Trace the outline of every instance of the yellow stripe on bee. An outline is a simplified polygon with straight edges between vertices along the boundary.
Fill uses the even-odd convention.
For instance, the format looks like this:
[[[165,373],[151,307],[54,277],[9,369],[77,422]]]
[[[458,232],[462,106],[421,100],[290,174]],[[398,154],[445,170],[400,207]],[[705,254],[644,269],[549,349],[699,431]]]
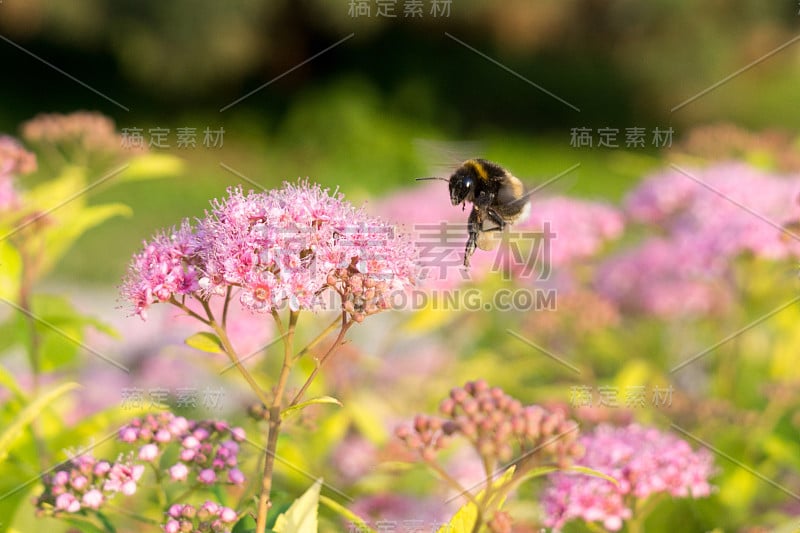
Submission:
[[[488,174],[485,169],[480,163],[475,160],[470,159],[463,164],[470,167],[475,170],[475,171],[479,176],[482,180],[487,181],[489,178]]]

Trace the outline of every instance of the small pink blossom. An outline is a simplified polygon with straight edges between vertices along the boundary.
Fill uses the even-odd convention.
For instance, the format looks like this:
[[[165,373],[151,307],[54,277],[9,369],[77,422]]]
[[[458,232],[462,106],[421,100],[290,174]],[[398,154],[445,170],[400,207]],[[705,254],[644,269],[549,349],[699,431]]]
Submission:
[[[213,469],[208,469],[208,468],[200,471],[198,475],[198,481],[204,484],[210,485],[216,482],[217,479],[216,474]]]
[[[241,485],[245,481],[245,477],[243,473],[239,470],[234,468],[228,472],[228,481],[233,484],[237,485]]]
[[[226,507],[222,507],[219,512],[219,516],[222,522],[229,523],[233,523],[237,518],[237,513],[232,509]]]
[[[170,467],[168,471],[170,476],[173,481],[186,481],[188,474],[188,467],[183,463],[178,463]]]
[[[157,445],[150,443],[152,444],[147,444],[141,447],[139,451],[139,459],[144,461],[151,462],[155,460],[159,455],[159,449]]]
[[[71,493],[66,493],[59,495],[56,499],[55,505],[56,509],[65,511],[70,513],[74,513],[80,511],[80,503],[75,496]]]
[[[599,521],[608,529],[614,531],[621,529],[623,522],[632,516],[629,498],[645,499],[655,493],[667,493],[674,497],[688,497],[697,498],[707,496],[713,491],[708,479],[714,474],[713,459],[706,450],[693,451],[688,443],[669,433],[663,433],[656,429],[633,424],[622,428],[600,425],[590,434],[581,437],[580,441],[587,453],[576,464],[596,470],[612,477],[618,481],[618,486],[602,478],[559,472],[549,475],[550,486],[545,492],[543,502],[546,515],[545,525],[559,529],[569,521],[578,518],[591,522]]]
[[[93,509],[98,509],[103,502],[104,498],[102,492],[96,489],[93,489],[88,491],[83,495],[82,500],[82,504],[87,507]]]

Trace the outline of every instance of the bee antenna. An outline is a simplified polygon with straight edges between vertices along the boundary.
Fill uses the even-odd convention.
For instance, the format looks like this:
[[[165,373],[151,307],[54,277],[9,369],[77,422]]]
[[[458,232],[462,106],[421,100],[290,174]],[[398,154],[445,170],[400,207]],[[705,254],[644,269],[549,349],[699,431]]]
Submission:
[[[428,180],[437,180],[448,181],[449,183],[449,179],[441,177],[423,177],[421,178],[416,178],[417,181]]]

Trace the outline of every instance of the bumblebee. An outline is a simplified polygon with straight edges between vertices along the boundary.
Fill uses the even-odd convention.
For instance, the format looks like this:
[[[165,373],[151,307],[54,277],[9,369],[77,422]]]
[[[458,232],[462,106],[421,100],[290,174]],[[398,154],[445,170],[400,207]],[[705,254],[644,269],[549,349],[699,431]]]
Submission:
[[[418,178],[418,180],[440,179],[448,182],[451,203],[455,206],[460,204],[464,210],[467,202],[473,204],[468,220],[468,238],[465,249],[464,266],[469,267],[471,257],[476,249],[491,250],[496,242],[490,233],[504,230],[507,225],[512,224],[526,217],[530,208],[529,197],[522,182],[501,166],[483,159],[471,159],[464,162],[448,179],[441,177]]]

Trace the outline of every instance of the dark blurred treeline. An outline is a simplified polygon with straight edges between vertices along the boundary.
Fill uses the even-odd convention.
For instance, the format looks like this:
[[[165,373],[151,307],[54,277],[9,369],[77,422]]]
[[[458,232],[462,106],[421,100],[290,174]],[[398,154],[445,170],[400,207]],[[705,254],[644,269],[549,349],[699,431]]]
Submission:
[[[352,16],[355,3],[348,0],[172,0],[167,2],[132,0],[4,0],[0,6],[0,34],[131,109],[130,114],[48,67],[7,41],[0,43],[0,59],[5,82],[0,84],[0,126],[6,129],[40,111],[93,108],[115,117],[155,117],[168,122],[196,113],[211,114],[353,32],[355,36],[233,107],[229,113],[277,124],[298,95],[353,78],[366,82],[398,112],[464,135],[477,128],[511,128],[526,133],[543,133],[566,126],[625,126],[654,123],[680,125],[724,119],[755,127],[782,126],[791,128],[800,123],[800,107],[795,103],[800,74],[800,44],[791,44],[700,99],[672,112],[675,106],[798,35],[800,19],[796,0],[765,2],[761,0],[651,0],[644,2],[633,0],[510,0],[499,2],[453,0],[447,17],[430,15],[431,0],[423,0],[423,17],[403,17],[405,0],[396,0],[396,18],[378,17],[376,1],[371,1],[371,16]],[[491,57],[580,109],[580,114],[448,37],[447,33]]]

